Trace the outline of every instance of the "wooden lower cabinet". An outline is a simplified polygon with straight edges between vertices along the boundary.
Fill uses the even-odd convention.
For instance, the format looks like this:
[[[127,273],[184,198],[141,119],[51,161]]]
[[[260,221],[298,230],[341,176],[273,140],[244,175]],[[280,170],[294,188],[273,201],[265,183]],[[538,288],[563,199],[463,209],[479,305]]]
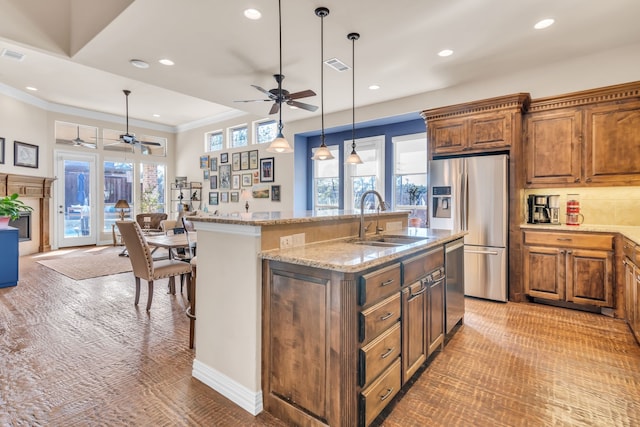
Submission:
[[[429,334],[428,349],[427,354],[430,355],[439,348],[443,348],[445,336],[445,296],[446,288],[444,270],[437,278],[434,272],[432,279],[429,283],[429,299],[428,316]]]
[[[614,293],[614,264],[613,235],[564,232],[547,232],[526,230],[524,234],[523,261],[523,272],[525,292],[532,297],[550,300],[570,302],[574,304],[615,308]]]
[[[428,313],[429,305],[428,287],[424,280],[420,280],[406,287],[402,292],[402,306],[403,314],[402,318],[403,332],[403,372],[402,381],[404,385],[419,368],[423,365],[427,358],[429,335]]]

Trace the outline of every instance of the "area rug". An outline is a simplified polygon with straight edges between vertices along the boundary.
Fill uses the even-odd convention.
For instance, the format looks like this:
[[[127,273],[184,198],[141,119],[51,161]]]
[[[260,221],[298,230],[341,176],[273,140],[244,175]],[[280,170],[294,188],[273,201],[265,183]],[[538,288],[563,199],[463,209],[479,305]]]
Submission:
[[[56,251],[63,254],[50,253],[48,259],[38,260],[37,262],[66,276],[76,280],[81,280],[132,271],[131,263],[128,257],[124,257],[118,256],[122,248],[106,247],[93,247],[89,249],[78,249],[63,251]]]

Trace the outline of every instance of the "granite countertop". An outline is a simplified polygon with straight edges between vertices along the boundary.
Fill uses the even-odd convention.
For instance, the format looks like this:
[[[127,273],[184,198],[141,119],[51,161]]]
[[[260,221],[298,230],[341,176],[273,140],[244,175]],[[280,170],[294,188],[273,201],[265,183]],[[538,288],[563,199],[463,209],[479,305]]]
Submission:
[[[264,251],[259,255],[264,259],[272,260],[347,273],[353,273],[391,261],[395,259],[434,247],[440,246],[447,242],[464,236],[467,232],[454,232],[447,230],[440,230],[409,227],[405,229],[391,232],[382,233],[382,235],[405,236],[413,236],[424,237],[424,239],[410,244],[392,247],[382,247],[354,244],[355,237],[314,243],[294,248]],[[375,235],[367,235],[368,239]]]
[[[194,221],[230,224],[260,226],[280,224],[288,224],[318,222],[337,219],[360,218],[360,210],[325,210],[319,211],[281,212],[282,211],[238,213],[225,215],[219,215],[200,213],[197,215],[187,217],[188,220]],[[364,217],[369,218],[378,215],[381,217],[402,214],[409,214],[409,211],[384,211],[378,212],[374,210],[365,210]]]
[[[619,233],[631,240],[640,246],[640,226],[601,225],[599,224],[581,224],[577,226],[572,226],[564,224],[534,224],[524,223],[520,225],[521,229],[562,231],[585,232],[596,232]]]

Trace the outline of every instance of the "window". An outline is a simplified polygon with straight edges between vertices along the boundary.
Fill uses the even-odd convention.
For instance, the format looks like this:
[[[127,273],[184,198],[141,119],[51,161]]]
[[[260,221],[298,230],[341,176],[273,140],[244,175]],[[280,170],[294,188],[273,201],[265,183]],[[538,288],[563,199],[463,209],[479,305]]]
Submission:
[[[102,142],[104,150],[109,151],[113,151],[127,153],[133,153],[134,146],[131,144],[125,143],[120,140],[120,135],[124,134],[124,131],[120,131],[108,129],[103,129],[103,135]]]
[[[98,129],[95,127],[57,121],[55,123],[55,135],[56,143],[74,147],[89,148],[96,149],[97,147],[96,140],[97,142]]]
[[[356,150],[364,164],[353,165],[345,164],[345,177],[344,210],[360,209],[360,198],[365,191],[372,190],[377,190],[385,199],[384,190],[384,135],[373,137],[360,139],[356,140]],[[351,145],[352,141],[350,140],[344,142],[345,158],[351,153]],[[365,209],[375,209],[377,201],[372,197],[369,204],[365,204]]]
[[[427,144],[426,133],[420,133],[392,138],[394,158],[393,163],[393,194],[394,208],[411,210],[410,218],[418,218],[420,226],[427,226],[427,199],[428,195],[427,172]]]
[[[205,151],[209,152],[214,151],[219,151],[223,149],[223,132],[220,130],[211,132],[205,134],[206,144]]]
[[[276,138],[278,131],[278,126],[276,120],[270,120],[256,123],[255,128],[255,144],[262,144],[269,143]]]
[[[133,163],[124,161],[104,161],[104,216],[103,231],[111,233],[112,226],[119,217],[119,211],[115,209],[115,205],[118,200],[126,200],[130,207],[128,218],[132,218],[135,207],[133,201]]]
[[[167,140],[166,138],[158,137],[147,135],[142,135],[141,141],[147,142],[154,143],[154,144],[140,144],[140,149],[142,154],[145,155],[161,156],[164,157],[166,156],[166,150]],[[160,144],[161,145],[153,145],[155,144]]]
[[[313,192],[314,196],[313,205],[313,210],[339,209],[339,192],[340,188],[339,171],[339,146],[327,146],[334,158],[333,160],[314,161],[313,166],[314,173],[313,186]],[[312,150],[315,154],[317,147]]]
[[[230,128],[229,132],[230,132],[230,148],[244,147],[248,145],[248,130],[246,125],[244,126],[234,128]]]
[[[165,212],[165,164],[143,163],[140,166],[140,213]]]

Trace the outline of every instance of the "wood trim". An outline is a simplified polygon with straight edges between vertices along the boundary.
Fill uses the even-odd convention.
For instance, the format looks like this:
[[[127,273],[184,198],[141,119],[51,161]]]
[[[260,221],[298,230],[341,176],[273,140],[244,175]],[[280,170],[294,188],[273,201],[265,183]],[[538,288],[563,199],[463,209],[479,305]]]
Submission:
[[[563,108],[580,106],[597,103],[608,102],[613,102],[636,98],[640,98],[640,81],[627,83],[589,90],[570,93],[562,95],[558,95],[532,100],[528,110],[530,112],[536,112]]]
[[[422,111],[420,114],[427,121],[454,117],[475,115],[479,113],[503,110],[514,110],[522,112],[527,110],[530,99],[529,93],[518,93],[509,95],[480,100],[467,103],[459,104]]]

